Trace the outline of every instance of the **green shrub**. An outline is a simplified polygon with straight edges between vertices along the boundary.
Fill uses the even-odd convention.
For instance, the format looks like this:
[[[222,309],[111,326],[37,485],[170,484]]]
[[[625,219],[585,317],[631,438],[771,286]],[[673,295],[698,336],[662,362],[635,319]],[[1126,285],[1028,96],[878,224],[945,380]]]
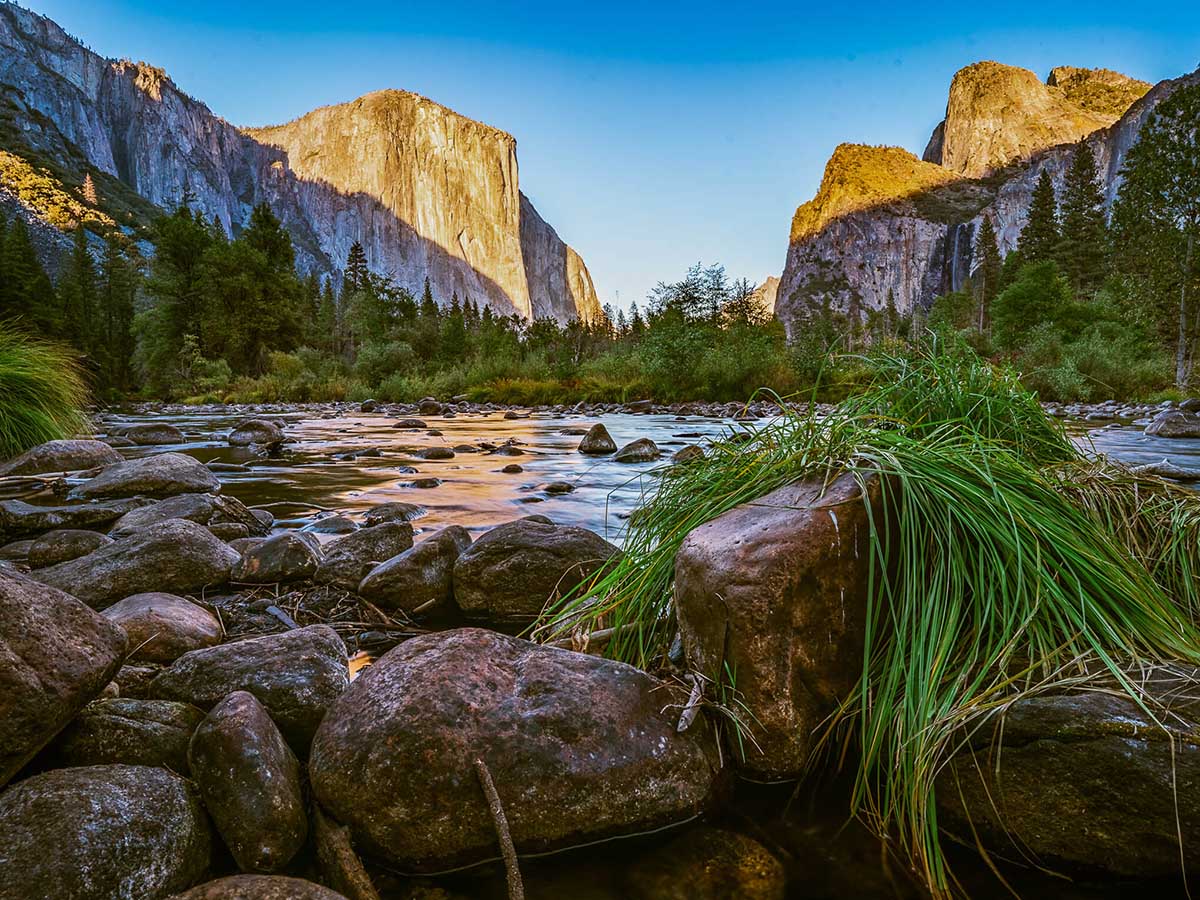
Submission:
[[[33,338],[7,325],[0,324],[0,458],[10,457],[49,440],[65,438],[88,429],[88,420],[81,411],[90,398],[76,353],[68,348]]]

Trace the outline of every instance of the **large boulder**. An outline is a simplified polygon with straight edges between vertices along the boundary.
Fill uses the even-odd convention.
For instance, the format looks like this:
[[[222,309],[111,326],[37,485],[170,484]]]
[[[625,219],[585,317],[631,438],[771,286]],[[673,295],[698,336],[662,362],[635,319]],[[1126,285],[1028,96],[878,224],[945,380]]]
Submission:
[[[647,438],[642,438],[627,444],[619,449],[614,456],[615,461],[623,463],[636,463],[657,460],[661,455],[661,451],[653,441]]]
[[[620,553],[618,549],[595,533],[580,527],[556,525],[540,517],[529,517],[495,527],[484,534],[460,555],[454,566],[454,595],[460,609],[470,618],[493,621],[519,622],[532,620],[541,613],[549,601],[565,594],[606,565]]]
[[[979,840],[1002,855],[1016,847],[1048,864],[1082,866],[1139,878],[1175,876],[1200,864],[1200,704],[1191,688],[1196,672],[1186,681],[1167,678],[1159,686],[1169,712],[1152,702],[1158,721],[1120,691],[1035,696],[1012,703],[1008,710],[969,734],[969,742],[942,772],[936,784],[939,826],[973,844]],[[1157,675],[1144,681],[1155,694]],[[1140,684],[1147,672],[1134,675]]]
[[[147,446],[184,443],[186,438],[182,431],[175,426],[168,423],[158,422],[134,424],[121,430],[121,435],[137,446]]]
[[[137,499],[123,499],[110,501],[56,506],[42,506],[30,504],[19,500],[0,500],[0,536],[7,540],[22,535],[39,533],[55,529],[84,529],[106,526],[131,510],[145,505],[145,501]]]
[[[322,561],[322,551],[318,540],[310,534],[299,532],[284,532],[247,548],[233,567],[232,578],[235,582],[253,584],[271,584],[312,578]]]
[[[72,499],[96,499],[133,496],[164,497],[193,492],[219,492],[221,483],[214,473],[194,458],[179,453],[169,452],[152,456],[124,461],[107,467],[98,475],[75,487],[69,495]]]
[[[606,428],[602,423],[597,423],[589,429],[578,446],[578,452],[589,455],[606,455],[614,453],[617,449],[617,445]]]
[[[1171,408],[1158,413],[1145,430],[1146,435],[1168,438],[1193,438],[1200,437],[1200,415],[1177,408]]]
[[[0,786],[6,783],[91,700],[98,696],[120,667],[126,648],[126,633],[76,599],[60,591],[16,575],[0,572]]]
[[[207,711],[233,691],[248,691],[261,702],[299,755],[305,755],[313,734],[329,706],[350,684],[345,644],[333,629],[325,625],[315,625],[291,631],[242,640],[184,654],[154,679],[149,688],[149,696],[189,702]]]
[[[238,554],[203,527],[187,520],[168,520],[153,528],[136,531],[83,557],[36,571],[32,577],[73,594],[94,607],[101,608],[130,595],[153,591],[182,593],[228,582],[232,568],[239,559]]]
[[[232,446],[266,445],[278,443],[284,440],[283,430],[273,422],[262,419],[250,419],[242,422],[229,434],[228,441]]]
[[[854,474],[843,474],[826,487],[821,479],[797,482],[736,508],[693,530],[684,540],[675,559],[675,600],[682,641],[692,668],[722,684],[728,670],[736,673],[736,689],[752,716],[751,728],[758,749],[748,742],[743,767],[758,778],[796,777],[805,771],[813,746],[813,732],[857,684],[862,671],[870,567],[873,561],[866,501]],[[867,480],[869,499],[880,515],[880,481],[874,477]]]
[[[59,529],[49,532],[34,540],[29,550],[28,561],[31,568],[43,568],[84,556],[102,547],[114,543],[110,537],[95,531],[76,529]]]
[[[171,900],[348,900],[345,896],[313,882],[286,876],[254,875],[242,874],[218,879],[196,886],[185,892],[174,896]]]
[[[243,504],[234,498],[210,493],[185,493],[164,499],[139,508],[125,514],[112,526],[110,533],[115,536],[155,525],[171,519],[184,519],[208,526],[235,524],[244,526],[250,535],[265,535],[268,528]]]
[[[188,746],[192,736],[204,716],[204,712],[189,704],[159,700],[147,700],[119,697],[93,701],[63,730],[42,755],[48,767],[70,767],[113,764],[160,766],[185,775],[189,773]]]
[[[325,810],[351,830],[355,845],[370,855],[409,870],[428,871],[496,856],[496,831],[476,770],[478,759],[491,774],[518,852],[539,852],[640,831],[692,818],[707,804],[717,770],[716,746],[701,721],[682,733],[677,730],[678,714],[665,709],[679,698],[649,674],[617,662],[550,648],[481,629],[463,629],[413,638],[390,651],[363,672],[330,709],[314,740],[309,768],[313,792]]]
[[[360,530],[332,541],[323,547],[323,558],[314,575],[314,580],[319,583],[332,584],[350,591],[355,590],[366,575],[380,563],[406,551],[413,546],[413,528],[409,522],[389,522]]]
[[[460,526],[450,525],[436,532],[409,549],[371,569],[358,586],[358,593],[366,599],[386,609],[400,609],[409,614],[417,612],[427,615],[445,614],[454,610],[453,574],[455,564],[461,553],[472,544],[469,532]]]
[[[129,636],[130,661],[168,664],[186,652],[219,644],[223,637],[223,630],[220,622],[212,612],[197,604],[176,595],[159,592],[150,592],[129,596],[106,608],[102,614],[123,628]]]
[[[0,466],[0,475],[31,475],[84,470],[119,463],[122,459],[121,455],[107,443],[95,440],[53,440],[34,447],[12,460]]]
[[[4,900],[34,896],[64,900],[156,900],[191,886],[202,877],[211,862],[211,829],[195,791],[184,778],[158,767],[107,765],[53,770],[21,781],[0,793],[0,869]]]
[[[300,765],[266,710],[254,696],[242,690],[230,694],[212,709],[193,735],[188,755],[192,774],[219,833],[243,872],[276,873],[285,867],[305,842],[308,829],[301,786]]]

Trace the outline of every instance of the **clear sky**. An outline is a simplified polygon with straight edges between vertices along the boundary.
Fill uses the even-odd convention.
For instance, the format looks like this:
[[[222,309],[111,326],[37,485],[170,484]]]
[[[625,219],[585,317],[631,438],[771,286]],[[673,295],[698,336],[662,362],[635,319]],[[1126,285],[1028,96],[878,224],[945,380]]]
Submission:
[[[992,3],[855,0],[744,4],[689,3],[449,2],[193,0],[22,0],[23,4],[49,16],[104,56],[140,58],[165,68],[180,86],[236,125],[271,124],[387,86],[416,91],[466,115],[511,132],[518,140],[521,186],[543,215],[586,260],[603,300],[640,301],[657,281],[676,278],[693,262],[723,262],[732,275],[758,281],[782,269],[791,217],[797,205],[813,195],[830,151],[841,141],[896,144],[920,153],[944,108],[947,86],[958,67],[989,58],[1047,73],[1053,65],[1105,66],[1153,82],[1200,66],[1200,2],[1193,0]]]

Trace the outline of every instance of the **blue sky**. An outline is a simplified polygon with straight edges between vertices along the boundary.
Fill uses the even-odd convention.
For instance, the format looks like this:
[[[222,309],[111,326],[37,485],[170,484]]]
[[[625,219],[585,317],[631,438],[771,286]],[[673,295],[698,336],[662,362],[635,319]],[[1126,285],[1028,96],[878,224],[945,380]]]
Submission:
[[[611,3],[342,2],[229,2],[225,0],[22,0],[106,56],[127,56],[165,67],[179,85],[235,124],[271,124],[384,87],[410,89],[517,136],[521,186],[545,217],[585,258],[603,300],[640,301],[658,280],[676,278],[693,262],[723,262],[732,275],[759,280],[782,269],[791,215],[814,192],[831,149],[843,141],[896,144],[919,153],[942,112],[949,80],[959,67],[989,57],[1046,74],[1053,65],[1107,66],[1153,82],[1200,66],[1200,4],[1175,0],[1146,4],[1124,2],[940,3],[828,0],[819,4]]]

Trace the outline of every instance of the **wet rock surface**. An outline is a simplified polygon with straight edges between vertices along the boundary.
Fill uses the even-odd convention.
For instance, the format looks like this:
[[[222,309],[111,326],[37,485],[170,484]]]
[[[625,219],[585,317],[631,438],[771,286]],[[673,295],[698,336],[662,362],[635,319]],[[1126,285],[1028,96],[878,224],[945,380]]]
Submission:
[[[70,498],[85,500],[133,496],[164,497],[185,493],[220,491],[220,481],[214,473],[192,457],[172,452],[120,462],[107,467],[97,476],[82,483],[71,491]]]
[[[248,446],[252,444],[265,445],[278,443],[284,440],[284,432],[276,423],[263,419],[248,419],[240,424],[229,434],[228,441],[232,446]]]
[[[607,429],[602,423],[597,423],[588,430],[580,443],[578,448],[580,453],[591,455],[604,455],[616,452],[617,446]]]
[[[118,452],[106,443],[96,440],[54,440],[36,446],[10,461],[0,465],[0,475],[30,475],[85,470],[121,462],[123,458]]]
[[[0,792],[0,855],[5,885],[21,886],[4,892],[6,899],[29,896],[20,892],[34,886],[38,896],[58,898],[113,898],[117,900],[150,900],[165,897],[197,882],[209,866],[211,853],[210,827],[196,792],[186,780],[159,767],[108,765],[53,770],[24,780]]]
[[[110,533],[115,536],[152,526],[171,519],[184,519],[208,526],[238,524],[245,526],[249,534],[259,535],[266,533],[266,529],[258,518],[238,500],[209,493],[184,493],[153,503],[127,513],[113,524]]]
[[[50,752],[37,760],[47,767],[72,767],[117,764],[162,767],[183,775],[189,775],[188,744],[205,714],[192,705],[168,701],[118,697],[97,700],[87,705],[53,742]]]
[[[19,500],[0,500],[0,533],[8,538],[58,529],[86,529],[106,526],[133,509],[145,505],[145,501],[133,499],[123,499],[104,502],[73,505],[35,505]]]
[[[684,820],[696,815],[708,802],[717,766],[711,735],[702,726],[679,734],[661,682],[632,667],[590,656],[547,648],[484,630],[464,629],[411,639],[390,652],[365,671],[330,709],[314,740],[309,768],[315,795],[332,817],[350,828],[357,846],[386,861],[418,870],[494,857],[496,834],[475,770],[475,759],[483,760],[495,782],[515,843],[520,851],[542,850]]]
[[[223,637],[223,630],[217,617],[204,607],[176,595],[160,592],[150,592],[129,596],[106,608],[102,614],[125,630],[129,637],[129,661],[167,664],[187,652],[219,644]]]
[[[363,529],[332,541],[323,548],[323,558],[314,575],[314,581],[324,584],[333,584],[348,590],[355,590],[366,575],[381,563],[407,551],[413,546],[413,527],[407,522],[388,522]]]
[[[222,839],[244,872],[273,873],[285,868],[304,843],[308,830],[300,779],[300,765],[264,707],[250,693],[239,691],[229,694],[210,711],[193,735],[188,755],[192,774]]]
[[[322,552],[319,542],[309,534],[294,532],[284,532],[247,548],[232,568],[231,577],[234,582],[254,584],[267,584],[300,580],[312,577],[322,562]]]
[[[112,538],[98,532],[75,529],[59,529],[47,533],[34,540],[29,549],[28,560],[30,567],[36,569],[47,567],[84,556],[102,547],[113,543]]]
[[[641,438],[626,445],[617,450],[614,458],[617,462],[628,463],[634,463],[652,461],[657,459],[661,456],[661,452],[656,444],[648,438]]]
[[[730,831],[701,826],[676,838],[656,853],[648,854],[631,866],[626,878],[630,900],[724,900],[729,897],[744,900],[784,900],[787,883],[784,866],[763,846],[749,837]]]
[[[352,900],[343,895],[313,882],[286,876],[248,875],[236,875],[210,881],[174,896],[170,900]]]
[[[386,609],[400,609],[409,614],[437,615],[451,613],[454,609],[453,575],[455,563],[463,551],[471,545],[471,538],[467,530],[458,526],[448,526],[422,540],[411,548],[371,569],[356,589],[360,595]]]

